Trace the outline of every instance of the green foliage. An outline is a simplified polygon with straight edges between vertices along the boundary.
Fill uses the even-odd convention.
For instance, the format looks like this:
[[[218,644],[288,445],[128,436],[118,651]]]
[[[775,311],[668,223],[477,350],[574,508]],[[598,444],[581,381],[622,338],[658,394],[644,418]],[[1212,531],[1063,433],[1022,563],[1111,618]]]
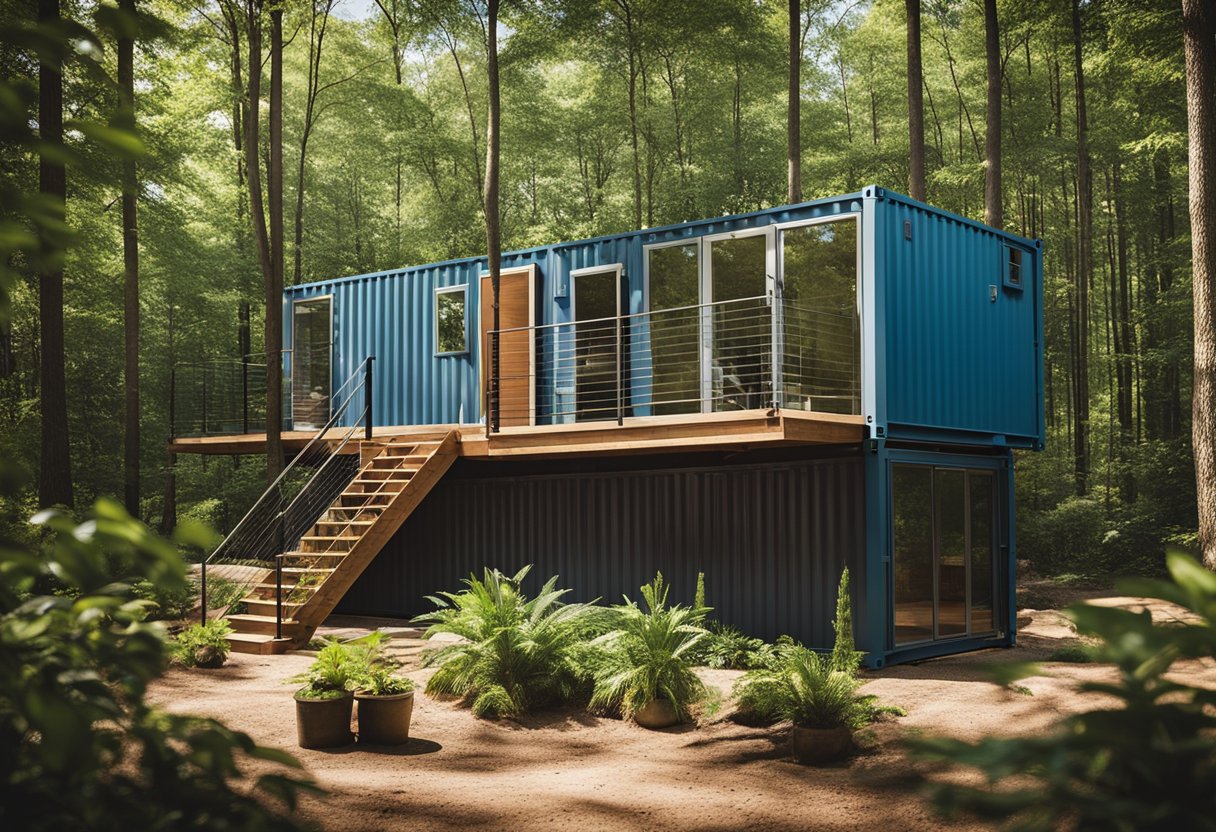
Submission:
[[[832,669],[853,673],[860,667],[864,654],[856,650],[853,629],[848,570],[846,566],[842,571],[838,586],[837,604],[833,621],[834,641],[830,660]]]
[[[1125,594],[1164,600],[1178,605],[1193,616],[1182,623],[1154,624],[1150,614],[1078,603],[1067,610],[1079,633],[1101,640],[1093,650],[1094,660],[1116,665],[1118,680],[1083,682],[1078,691],[1101,693],[1118,702],[1064,718],[1048,736],[985,739],[976,744],[950,739],[921,739],[912,744],[919,757],[980,771],[986,778],[983,786],[935,783],[930,792],[938,807],[948,812],[967,810],[988,818],[1006,820],[1012,829],[1048,830],[1064,827],[1086,829],[1216,829],[1216,693],[1169,675],[1177,660],[1216,658],[1216,577],[1187,555],[1172,551],[1167,558],[1171,581],[1144,579],[1123,581],[1118,588]]]
[[[303,683],[304,687],[296,693],[305,698],[337,698],[354,689],[357,683],[358,675],[364,666],[360,652],[351,642],[341,642],[337,640],[326,640],[313,662],[305,672],[289,679],[290,683]]]
[[[195,624],[185,629],[174,638],[174,657],[177,662],[188,667],[197,666],[200,662],[200,650],[204,651],[204,656],[208,653],[218,655],[218,664],[222,664],[229,654],[231,645],[227,638],[228,634],[232,632],[231,626],[227,620],[221,618],[211,620],[204,624]],[[203,663],[208,663],[209,656],[203,659]]]
[[[782,720],[791,720],[795,726],[811,728],[861,727],[886,714],[904,715],[902,709],[880,705],[873,695],[858,696],[856,692],[861,683],[857,677],[863,655],[855,650],[853,639],[848,570],[844,569],[840,580],[833,626],[835,637],[831,654],[820,654],[784,637],[774,646],[774,657],[763,666],[748,672],[736,684],[737,719],[745,723],[770,724]]]
[[[774,667],[749,672],[737,684],[735,694],[740,718],[747,723],[769,724],[782,720],[789,720],[799,727],[815,728],[858,727],[865,722],[865,713],[855,695],[859,682],[851,672],[834,669],[831,657],[798,645],[783,648]]]
[[[474,574],[464,581],[467,589],[430,598],[439,609],[414,620],[429,624],[425,637],[443,633],[462,637],[465,641],[446,645],[426,654],[424,664],[439,667],[425,687],[428,695],[455,695],[470,702],[474,715],[488,717],[516,717],[542,705],[567,700],[584,687],[586,676],[579,657],[583,642],[603,631],[605,612],[591,604],[563,604],[559,599],[569,591],[556,589],[557,576],[548,579],[534,598],[527,598],[520,585],[530,570],[530,565],[509,578],[496,569],[486,569],[480,580]]]
[[[1052,662],[1073,663],[1082,664],[1095,662],[1100,660],[1100,651],[1088,644],[1078,643],[1056,649],[1047,657],[1047,661]]]
[[[0,747],[7,749],[0,757],[0,827],[27,830],[89,829],[102,830],[155,829],[185,822],[195,829],[287,830],[299,827],[288,815],[264,802],[274,796],[290,808],[306,782],[283,767],[299,768],[295,760],[282,752],[257,746],[251,738],[214,720],[161,712],[144,701],[148,685],[164,671],[168,652],[161,625],[146,620],[147,601],[135,597],[130,584],[112,580],[112,566],[162,587],[184,586],[185,568],[173,546],[157,538],[111,501],[97,502],[90,519],[79,525],[64,513],[43,512],[34,519],[47,535],[45,550],[38,553],[4,540],[0,559]],[[233,783],[242,777],[242,763],[265,759],[280,764],[258,777],[254,789]],[[45,594],[53,578],[69,590],[67,594]]]
[[[712,621],[708,627],[706,637],[700,641],[694,651],[693,660],[715,669],[754,669],[771,664],[776,655],[774,647],[757,638],[749,637],[737,628]]]
[[[375,631],[362,637],[346,642],[350,652],[351,669],[353,685],[355,690],[379,696],[406,693],[414,690],[414,683],[409,679],[395,674],[401,663],[385,654],[385,644],[390,640],[388,635],[380,631]]]
[[[660,572],[652,582],[641,587],[645,610],[626,597],[624,605],[614,608],[615,620],[612,630],[592,642],[591,666],[595,682],[590,704],[593,709],[619,713],[627,719],[656,699],[666,700],[673,707],[681,720],[689,718],[689,706],[705,698],[706,688],[690,667],[689,654],[707,634],[703,626],[703,614],[698,609],[667,604],[668,588]]]

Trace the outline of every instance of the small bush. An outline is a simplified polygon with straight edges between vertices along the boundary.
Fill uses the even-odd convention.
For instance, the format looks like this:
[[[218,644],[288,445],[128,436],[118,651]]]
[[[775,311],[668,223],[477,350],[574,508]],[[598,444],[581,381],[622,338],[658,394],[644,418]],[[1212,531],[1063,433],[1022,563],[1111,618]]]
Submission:
[[[177,635],[174,644],[174,660],[187,667],[217,668],[223,665],[230,651],[231,645],[226,636],[233,631],[227,620],[221,618],[209,621],[204,624],[195,624],[187,628]]]
[[[1099,661],[1099,652],[1094,646],[1081,643],[1058,648],[1047,657],[1047,661],[1054,662],[1084,664]]]
[[[409,679],[395,674],[401,663],[385,655],[384,644],[390,639],[385,633],[377,631],[346,643],[350,649],[351,674],[354,690],[375,696],[382,696],[408,693],[414,689],[414,683]]]
[[[773,646],[760,639],[749,637],[735,627],[714,622],[708,628],[707,635],[697,647],[693,659],[697,663],[716,669],[733,669],[748,670],[766,666],[772,662],[776,655]]]
[[[595,682],[590,704],[593,709],[619,713],[628,719],[654,700],[664,700],[671,704],[682,722],[689,717],[689,706],[706,697],[706,687],[691,669],[688,657],[690,652],[707,634],[702,625],[703,614],[694,608],[667,605],[668,589],[660,572],[653,582],[640,588],[647,607],[646,612],[627,598],[625,606],[614,608],[616,620],[614,629],[592,642],[591,664]]]
[[[340,698],[355,688],[358,674],[362,666],[355,647],[349,642],[340,642],[336,640],[327,640],[308,669],[303,673],[291,678],[288,682],[301,683],[305,686],[296,692],[302,698],[315,699]]]
[[[569,591],[556,589],[557,576],[548,579],[534,599],[526,598],[520,586],[531,567],[526,567],[510,578],[496,569],[487,569],[479,580],[474,574],[464,581],[466,590],[430,598],[440,609],[413,619],[429,625],[424,637],[446,632],[466,639],[427,653],[423,665],[439,667],[426,686],[427,695],[455,695],[469,701],[474,715],[481,717],[516,717],[544,704],[565,701],[586,688],[589,676],[580,660],[587,640],[604,632],[607,611],[592,604],[563,604],[560,599]]]

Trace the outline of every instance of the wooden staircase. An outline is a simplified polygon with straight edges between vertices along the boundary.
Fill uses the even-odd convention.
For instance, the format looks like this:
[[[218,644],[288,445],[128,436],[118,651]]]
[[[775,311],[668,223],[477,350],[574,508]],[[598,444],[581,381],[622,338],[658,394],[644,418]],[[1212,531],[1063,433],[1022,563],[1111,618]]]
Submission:
[[[458,433],[452,430],[441,441],[377,440],[362,442],[360,450],[361,466],[357,474],[302,538],[295,550],[282,554],[282,638],[276,638],[276,612],[277,590],[274,571],[269,569],[237,606],[244,611],[226,616],[234,631],[228,636],[234,652],[261,654],[279,653],[306,646],[315,631],[397,530],[448,470],[457,456]]]

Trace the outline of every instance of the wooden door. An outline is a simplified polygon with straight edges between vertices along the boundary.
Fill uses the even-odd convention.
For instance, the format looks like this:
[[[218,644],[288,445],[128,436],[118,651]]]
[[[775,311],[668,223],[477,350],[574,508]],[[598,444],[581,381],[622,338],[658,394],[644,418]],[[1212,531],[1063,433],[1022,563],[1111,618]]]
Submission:
[[[502,333],[499,340],[499,424],[503,427],[531,425],[535,423],[535,365],[534,296],[534,266],[519,269],[503,270],[500,274],[499,313],[499,329]],[[493,292],[490,278],[487,273],[481,277],[480,296],[480,333],[482,348],[482,388],[484,393],[491,364],[488,334],[493,327]]]

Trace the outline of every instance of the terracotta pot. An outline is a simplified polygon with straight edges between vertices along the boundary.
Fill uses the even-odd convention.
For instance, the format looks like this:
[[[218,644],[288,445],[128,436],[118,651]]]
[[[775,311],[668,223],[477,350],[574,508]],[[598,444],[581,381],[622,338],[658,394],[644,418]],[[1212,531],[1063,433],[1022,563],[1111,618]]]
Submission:
[[[791,733],[793,754],[799,762],[812,765],[833,762],[846,756],[852,749],[852,732],[846,726],[827,729],[805,728],[794,726]]]
[[[298,746],[308,749],[317,749],[339,747],[350,744],[354,740],[350,729],[354,698],[348,691],[341,697],[330,699],[320,699],[302,698],[299,694],[295,694]]]
[[[357,705],[358,738],[360,743],[380,745],[401,745],[408,741],[410,724],[414,702],[414,691],[405,693],[379,696],[358,692],[354,695]]]
[[[634,713],[634,719],[638,725],[652,730],[666,728],[676,724],[680,721],[678,711],[665,699],[655,699]]]

